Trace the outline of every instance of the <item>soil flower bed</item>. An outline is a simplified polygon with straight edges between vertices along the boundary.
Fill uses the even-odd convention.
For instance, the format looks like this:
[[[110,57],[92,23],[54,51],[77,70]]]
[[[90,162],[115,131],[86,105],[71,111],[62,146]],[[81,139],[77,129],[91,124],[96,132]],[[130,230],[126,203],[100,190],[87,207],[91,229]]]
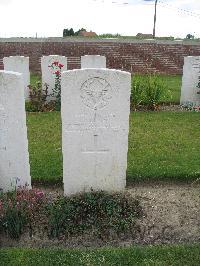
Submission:
[[[70,237],[79,237],[83,235],[88,234],[99,239],[119,236],[121,234],[135,233],[137,220],[144,214],[138,200],[121,193],[110,194],[105,192],[91,192],[75,195],[71,197],[65,197],[60,195],[55,198],[49,194],[37,189],[28,190],[24,188],[8,193],[2,193],[0,196],[0,235],[19,241],[23,235],[29,235],[30,239],[39,235],[40,238],[55,239],[67,239]]]

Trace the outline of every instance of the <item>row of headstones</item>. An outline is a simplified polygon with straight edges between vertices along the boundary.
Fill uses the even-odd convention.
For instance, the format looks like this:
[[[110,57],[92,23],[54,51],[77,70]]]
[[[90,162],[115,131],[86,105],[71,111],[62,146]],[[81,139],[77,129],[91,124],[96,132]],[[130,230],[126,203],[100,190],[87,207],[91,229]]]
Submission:
[[[62,139],[63,165],[63,173],[64,193],[68,195],[80,192],[94,190],[118,191],[125,188],[127,159],[129,119],[130,106],[131,74],[120,70],[102,69],[83,69],[66,71],[62,72],[61,95]],[[29,159],[26,120],[23,77],[20,73],[5,71],[0,71],[0,190],[7,191],[11,190],[16,187],[23,186],[31,187],[31,183]]]
[[[67,57],[63,56],[55,55],[51,55],[47,56],[43,56],[41,59],[42,85],[47,84],[48,86],[48,95],[52,95],[55,84],[55,78],[54,73],[57,71],[67,71]],[[24,91],[25,99],[28,100],[29,98],[29,91],[28,87],[30,84],[29,58],[30,57],[18,56],[11,56],[3,58],[4,70],[18,72],[23,74],[24,82]],[[106,68],[106,57],[98,55],[86,55],[81,57],[81,68]],[[48,97],[47,100],[53,99],[53,97]]]
[[[181,96],[180,100],[180,104],[183,105],[191,104],[195,106],[200,106],[200,56],[189,56],[184,58],[184,62],[182,83]],[[58,62],[62,67],[62,71],[67,71],[67,59],[65,56],[51,55],[48,56],[43,56],[41,59],[42,79],[42,83],[45,84],[45,83],[49,86],[48,93],[52,95],[55,84],[55,78],[53,74],[56,70],[56,67],[59,68],[59,65],[54,65],[53,62]],[[25,99],[29,99],[29,93],[28,86],[30,83],[29,58],[22,56],[13,56],[9,57],[5,57],[3,60],[5,70],[18,72],[23,73],[25,86]],[[102,56],[94,55],[87,55],[81,57],[81,68],[106,68],[106,57]]]

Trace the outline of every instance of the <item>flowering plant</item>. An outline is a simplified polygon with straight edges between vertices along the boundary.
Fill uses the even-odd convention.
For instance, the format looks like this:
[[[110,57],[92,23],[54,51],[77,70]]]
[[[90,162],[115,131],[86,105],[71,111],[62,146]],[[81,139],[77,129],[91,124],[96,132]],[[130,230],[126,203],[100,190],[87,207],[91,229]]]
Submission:
[[[196,87],[200,89],[200,76],[198,76],[198,83]]]
[[[49,64],[49,68],[52,74],[54,75],[55,79],[55,85],[53,89],[53,93],[52,96],[56,97],[56,110],[60,110],[61,104],[61,71],[64,66],[63,64],[59,63],[59,61],[54,61],[50,66]]]
[[[49,87],[47,83],[44,84],[44,90],[41,82],[38,82],[34,85],[29,85],[29,97],[30,101],[26,102],[26,110],[30,111],[31,112],[42,112],[46,110],[47,106],[47,97],[49,96],[48,93],[48,89]]]
[[[196,105],[192,102],[189,101],[185,102],[182,106],[182,108],[187,109],[185,110],[191,111],[200,112],[200,105]]]
[[[193,111],[200,112],[200,104],[199,106],[195,106],[193,107]]]
[[[32,224],[35,219],[35,214],[39,211],[41,206],[45,201],[45,196],[43,192],[37,189],[33,189],[29,190],[25,187],[19,188],[12,192],[4,193],[0,194],[0,231],[6,231],[12,239],[13,238],[18,239],[22,233],[24,228],[28,225],[31,230]]]

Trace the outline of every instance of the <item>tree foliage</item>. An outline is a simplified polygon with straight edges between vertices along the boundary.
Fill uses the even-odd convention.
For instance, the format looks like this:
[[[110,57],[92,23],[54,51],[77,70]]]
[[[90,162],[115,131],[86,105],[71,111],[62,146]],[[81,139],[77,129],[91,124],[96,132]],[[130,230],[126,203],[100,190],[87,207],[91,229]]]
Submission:
[[[69,28],[63,30],[63,37],[72,36],[78,36],[81,31],[85,31],[86,33],[86,29],[82,28],[77,31],[73,31],[75,30],[73,28],[67,29]]]
[[[186,37],[186,39],[194,39],[194,35],[190,34],[187,34]]]

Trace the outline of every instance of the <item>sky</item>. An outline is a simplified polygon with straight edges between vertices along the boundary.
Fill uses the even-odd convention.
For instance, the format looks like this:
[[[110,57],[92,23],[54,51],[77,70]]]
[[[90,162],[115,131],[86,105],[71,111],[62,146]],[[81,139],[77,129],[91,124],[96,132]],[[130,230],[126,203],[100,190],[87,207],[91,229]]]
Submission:
[[[37,37],[61,37],[64,28],[72,28],[75,30],[82,28],[96,32],[98,34],[108,33],[126,35],[135,35],[138,33],[152,33],[153,26],[154,6],[155,0],[55,0],[0,0],[0,38],[11,37],[35,37],[37,32]],[[158,0],[157,11],[156,36],[171,36],[184,38],[189,33],[200,39],[200,0]]]

